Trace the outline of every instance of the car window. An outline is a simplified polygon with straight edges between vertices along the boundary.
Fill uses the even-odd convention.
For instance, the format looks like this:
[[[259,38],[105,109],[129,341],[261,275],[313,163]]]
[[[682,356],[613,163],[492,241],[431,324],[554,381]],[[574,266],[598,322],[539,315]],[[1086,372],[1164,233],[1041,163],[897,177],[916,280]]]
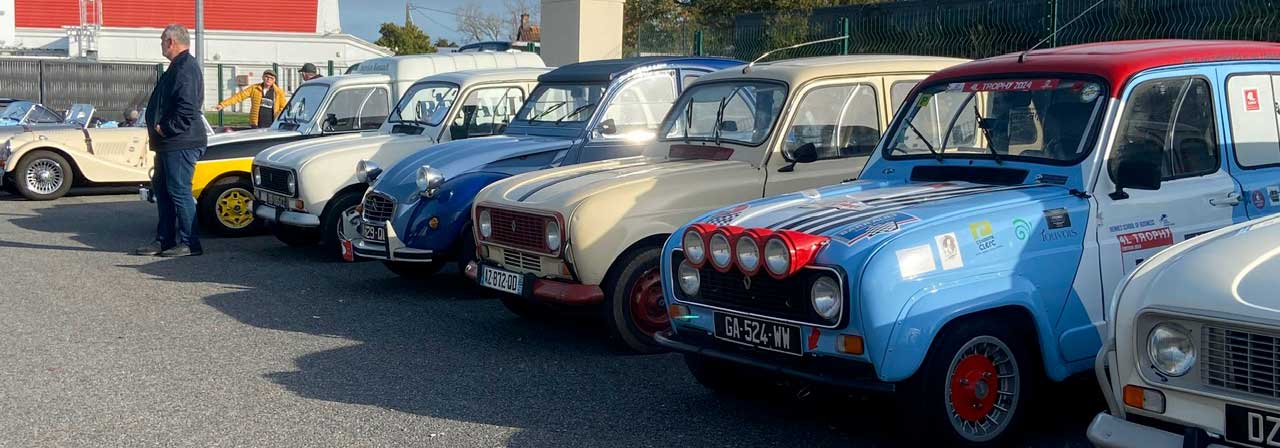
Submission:
[[[374,89],[370,96],[367,98],[360,112],[360,129],[367,130],[378,129],[389,114],[389,93],[384,89]]]
[[[1117,162],[1123,159],[1159,157],[1164,180],[1207,174],[1218,170],[1219,160],[1211,92],[1208,82],[1200,78],[1184,77],[1149,81],[1137,86],[1129,96],[1122,116],[1110,166],[1112,179],[1116,179]]]
[[[539,84],[530,96],[529,101],[525,102],[515,120],[531,123],[580,124],[590,118],[601,100],[607,87],[605,84]]]
[[[341,132],[357,130],[359,111],[365,100],[374,89],[370,88],[354,88],[342,90],[336,93],[330,103],[324,115],[323,128],[324,132]]]
[[[302,86],[295,91],[277,121],[297,125],[308,123],[312,120],[317,108],[321,107],[323,101],[329,89],[327,84],[310,84]]]
[[[835,159],[869,154],[879,140],[880,130],[877,94],[873,86],[865,83],[819,87],[808,91],[798,104],[784,142],[784,150],[789,152],[800,146],[811,143],[816,145],[818,160]]]
[[[601,120],[602,124],[612,124],[611,132],[601,134],[606,138],[625,138],[652,137],[677,96],[674,71],[663,71],[630,81],[620,89],[610,102]]]
[[[1234,75],[1228,78],[1227,93],[1231,131],[1233,143],[1232,147],[1239,164],[1245,168],[1262,167],[1280,165],[1280,144],[1277,143],[1280,132],[1277,128],[1278,109],[1274,94],[1273,73]]]
[[[33,109],[27,119],[29,123],[58,123],[62,121],[62,117],[44,107],[37,105]]]
[[[399,101],[394,117],[389,118],[394,122],[414,122],[431,126],[438,126],[444,121],[455,100],[458,93],[458,86],[452,83],[434,82],[414,84]]]
[[[450,127],[450,137],[455,140],[466,138],[501,134],[512,120],[523,101],[523,93],[520,89],[513,87],[493,87],[479,89],[472,91],[463,102],[461,107],[455,115]]]
[[[899,81],[892,84],[890,88],[890,105],[891,103],[890,117],[895,116],[912,89],[918,84],[918,80],[910,81]]]
[[[785,102],[787,88],[779,83],[749,81],[713,82],[693,86],[683,94],[663,128],[662,137],[664,141],[727,141],[755,146],[761,144],[768,136]]]

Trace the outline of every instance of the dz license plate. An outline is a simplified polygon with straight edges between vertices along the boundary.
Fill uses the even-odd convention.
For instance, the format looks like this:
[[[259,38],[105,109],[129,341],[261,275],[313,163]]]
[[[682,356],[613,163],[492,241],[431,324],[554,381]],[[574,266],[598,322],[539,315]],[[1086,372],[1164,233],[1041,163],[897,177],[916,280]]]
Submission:
[[[1225,415],[1225,436],[1228,441],[1249,446],[1280,448],[1280,414],[1273,413],[1227,404]]]
[[[720,339],[765,350],[797,355],[801,354],[801,339],[799,327],[728,314],[714,313],[715,336]]]
[[[291,208],[289,198],[272,193],[259,191],[258,194],[258,199],[265,204],[281,209],[288,210]]]
[[[384,226],[368,224],[367,223],[361,226],[361,234],[364,240],[372,242],[382,243],[386,243],[387,237],[386,227]]]
[[[479,275],[479,283],[483,286],[494,289],[518,295],[522,295],[524,278],[519,274],[482,265],[481,264]]]

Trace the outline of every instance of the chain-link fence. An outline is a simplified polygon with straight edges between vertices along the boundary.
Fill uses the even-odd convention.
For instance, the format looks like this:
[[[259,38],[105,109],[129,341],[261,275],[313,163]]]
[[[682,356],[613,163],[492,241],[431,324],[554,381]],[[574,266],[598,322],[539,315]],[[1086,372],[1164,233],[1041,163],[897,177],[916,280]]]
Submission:
[[[642,54],[695,54],[725,56],[749,60],[769,50],[801,42],[848,35],[847,41],[816,45],[778,53],[770,59],[851,53],[891,53],[978,58],[1024,50],[1045,39],[1044,47],[1103,41],[1152,38],[1218,39],[1280,41],[1280,0],[1074,0],[910,0],[902,1],[737,16],[732,27],[704,27],[692,20],[638,24],[635,51]]]

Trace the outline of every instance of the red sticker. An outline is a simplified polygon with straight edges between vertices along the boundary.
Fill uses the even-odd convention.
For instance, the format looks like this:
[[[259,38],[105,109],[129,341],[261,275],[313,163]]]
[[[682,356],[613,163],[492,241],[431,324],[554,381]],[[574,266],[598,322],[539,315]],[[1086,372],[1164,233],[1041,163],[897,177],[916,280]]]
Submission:
[[[1260,105],[1258,91],[1257,89],[1247,89],[1244,91],[1245,105],[1247,111],[1255,111],[1260,110]]]
[[[1167,227],[1117,235],[1117,237],[1121,245],[1121,252],[1127,252],[1155,248],[1174,244],[1174,237],[1172,231]]]
[[[1056,88],[1060,84],[1060,79],[1036,79],[1032,80],[1015,80],[983,81],[969,82],[965,83],[963,91],[967,92],[996,92],[1048,90]]]
[[[343,239],[345,240],[341,240],[341,249],[342,259],[347,262],[354,262],[354,253],[353,246],[351,240],[347,240]]]

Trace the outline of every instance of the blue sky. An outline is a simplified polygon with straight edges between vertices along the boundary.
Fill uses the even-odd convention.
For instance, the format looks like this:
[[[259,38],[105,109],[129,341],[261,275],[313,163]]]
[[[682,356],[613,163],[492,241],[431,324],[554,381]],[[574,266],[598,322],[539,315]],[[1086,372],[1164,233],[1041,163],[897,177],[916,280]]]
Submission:
[[[372,41],[378,39],[378,27],[385,22],[403,23],[404,18],[405,0],[339,0],[341,26],[344,32]],[[432,39],[444,37],[454,41],[461,41],[461,35],[453,29],[456,25],[455,17],[449,14],[426,11],[415,11],[412,16],[414,23],[425,31]],[[448,11],[452,11],[464,4],[476,3],[487,9],[498,11],[503,7],[502,0],[413,0],[415,5]]]

